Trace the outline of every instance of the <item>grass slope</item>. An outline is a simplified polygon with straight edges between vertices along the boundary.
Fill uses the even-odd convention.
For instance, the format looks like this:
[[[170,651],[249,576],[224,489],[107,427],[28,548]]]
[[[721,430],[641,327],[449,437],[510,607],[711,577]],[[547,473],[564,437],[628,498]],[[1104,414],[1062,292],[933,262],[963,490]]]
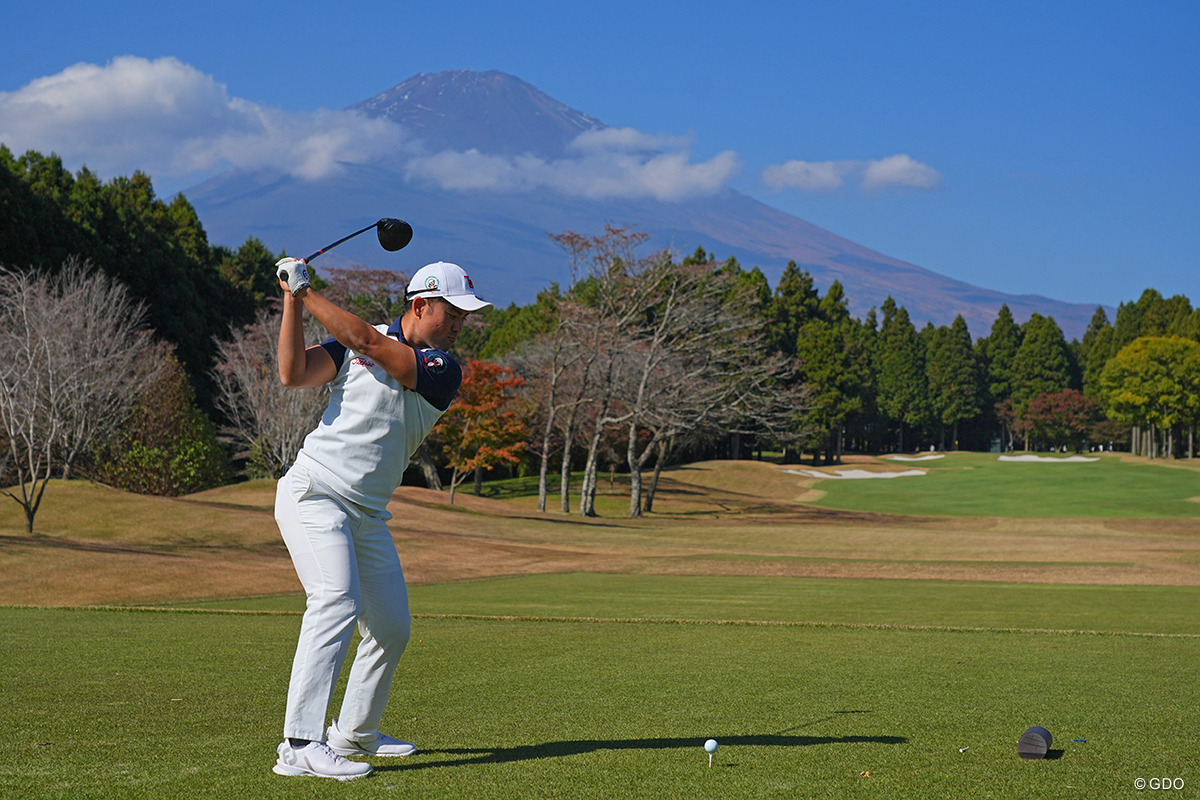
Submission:
[[[818,485],[837,483],[795,476],[774,465],[756,462],[716,462],[679,468],[664,477],[654,515],[633,520],[619,512],[596,519],[535,511],[536,498],[499,484],[508,499],[476,498],[461,494],[453,507],[444,494],[405,486],[396,495],[392,528],[412,585],[536,573],[608,572],[626,574],[929,579],[1057,584],[1200,585],[1200,521],[1193,519],[1144,519],[906,516],[820,508],[798,501]],[[271,516],[271,482],[236,485],[180,499],[138,497],[80,481],[51,481],[35,537],[24,536],[16,503],[0,503],[0,602],[37,605],[144,604],[299,592],[298,583]],[[877,483],[920,483],[921,479],[843,482],[863,489]],[[624,489],[618,481],[605,495],[615,506]],[[1196,473],[1159,467],[1162,475]]]

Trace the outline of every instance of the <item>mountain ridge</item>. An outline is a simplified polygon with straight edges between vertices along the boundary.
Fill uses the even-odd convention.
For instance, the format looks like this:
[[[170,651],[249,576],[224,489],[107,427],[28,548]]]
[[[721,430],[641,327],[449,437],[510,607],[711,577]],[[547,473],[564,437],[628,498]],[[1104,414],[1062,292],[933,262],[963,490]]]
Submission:
[[[449,260],[464,264],[490,301],[526,304],[552,282],[567,283],[568,258],[548,236],[570,230],[594,236],[607,224],[634,228],[651,236],[647,246],[690,253],[701,247],[720,261],[732,256],[746,268],[760,267],[773,287],[786,264],[792,260],[808,271],[822,290],[840,280],[854,315],[860,317],[890,296],[907,309],[915,324],[948,324],[960,313],[975,337],[986,335],[1001,305],[1007,304],[1018,322],[1035,313],[1053,316],[1069,339],[1081,337],[1097,306],[1030,295],[1013,295],[969,284],[878,252],[726,187],[707,197],[671,201],[646,198],[594,198],[571,196],[547,188],[469,191],[440,188],[409,178],[402,162],[342,164],[341,173],[310,181],[270,172],[227,172],[186,191],[214,240],[230,244],[254,235],[274,250],[306,251],[336,237],[382,216],[400,216],[414,225],[414,242],[397,254],[387,254],[362,236],[321,257],[331,267],[355,263],[412,272],[428,261]],[[375,96],[348,107],[367,116],[388,119],[410,131],[426,153],[476,153],[501,157],[536,158],[551,164],[570,158],[578,134],[612,129],[602,121],[563,104],[521,80],[497,71],[421,73]]]
[[[603,122],[553,99],[537,88],[517,78],[495,70],[479,73],[467,69],[440,73],[421,73],[373,97],[349,106],[347,110],[360,112],[370,117],[387,119],[410,129],[421,139],[436,143],[432,150],[477,150],[482,153],[509,155],[532,154],[549,158],[561,157],[578,134],[607,127]]]

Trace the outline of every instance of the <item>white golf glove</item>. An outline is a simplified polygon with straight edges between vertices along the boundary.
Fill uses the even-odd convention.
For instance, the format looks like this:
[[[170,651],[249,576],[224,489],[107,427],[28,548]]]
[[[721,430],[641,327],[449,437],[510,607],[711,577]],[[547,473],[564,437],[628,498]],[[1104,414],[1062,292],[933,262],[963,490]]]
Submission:
[[[288,257],[279,260],[275,266],[278,279],[287,283],[293,297],[297,296],[301,291],[311,287],[307,265],[304,260]]]

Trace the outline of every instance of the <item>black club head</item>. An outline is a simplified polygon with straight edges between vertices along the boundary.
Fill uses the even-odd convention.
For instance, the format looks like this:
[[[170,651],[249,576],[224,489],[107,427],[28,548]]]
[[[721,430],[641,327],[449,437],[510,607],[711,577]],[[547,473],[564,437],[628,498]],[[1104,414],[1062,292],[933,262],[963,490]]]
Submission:
[[[396,251],[406,246],[411,240],[413,236],[413,229],[408,223],[402,220],[393,218],[383,218],[376,223],[378,238],[381,246],[388,251]]]

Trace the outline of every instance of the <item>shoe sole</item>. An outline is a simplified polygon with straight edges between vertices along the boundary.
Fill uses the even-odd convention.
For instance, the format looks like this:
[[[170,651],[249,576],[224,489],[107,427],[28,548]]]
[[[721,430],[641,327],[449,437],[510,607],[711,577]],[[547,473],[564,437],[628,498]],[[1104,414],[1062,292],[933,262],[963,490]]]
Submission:
[[[348,781],[368,776],[372,774],[373,770],[359,774],[349,775],[342,775],[322,774],[300,768],[290,766],[276,763],[272,769],[275,774],[292,777],[309,777],[330,778],[342,781]]]
[[[417,749],[414,747],[406,752],[402,753],[376,752],[371,752],[360,749],[340,748],[329,744],[330,749],[342,756],[347,757],[351,756],[360,757],[395,757],[404,758],[416,753]]]

